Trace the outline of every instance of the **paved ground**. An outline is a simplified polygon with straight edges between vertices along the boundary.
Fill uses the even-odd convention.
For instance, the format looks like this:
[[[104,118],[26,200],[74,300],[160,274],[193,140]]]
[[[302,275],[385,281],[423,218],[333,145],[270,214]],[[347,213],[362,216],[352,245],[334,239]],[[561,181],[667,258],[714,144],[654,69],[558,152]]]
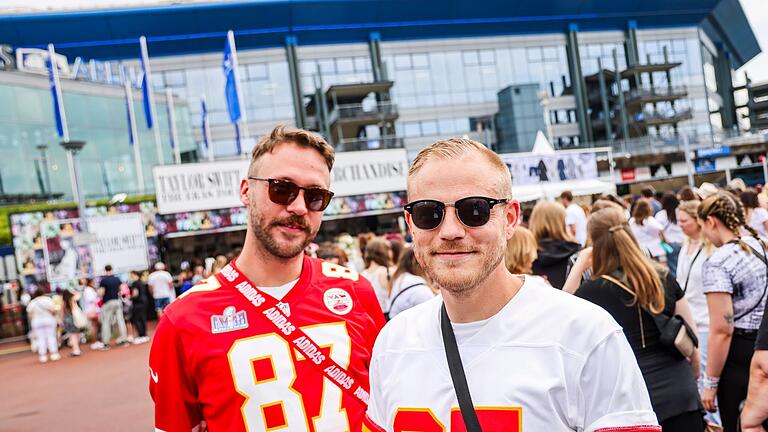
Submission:
[[[153,422],[153,407],[148,391],[148,375],[147,362],[150,343],[139,345],[113,348],[107,352],[92,351],[86,347],[79,358],[67,357],[70,350],[65,348],[61,361],[38,364],[37,356],[29,351],[0,357],[0,386],[2,390],[0,416],[0,432],[15,432],[52,430],[63,431],[151,431]]]

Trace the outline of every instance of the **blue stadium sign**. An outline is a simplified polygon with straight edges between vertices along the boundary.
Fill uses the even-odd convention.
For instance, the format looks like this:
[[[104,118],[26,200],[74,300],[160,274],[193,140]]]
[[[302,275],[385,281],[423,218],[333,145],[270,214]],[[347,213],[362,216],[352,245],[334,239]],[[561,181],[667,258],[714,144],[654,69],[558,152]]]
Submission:
[[[698,149],[696,152],[697,158],[711,158],[716,157],[727,156],[731,154],[731,146],[716,146],[711,148]]]

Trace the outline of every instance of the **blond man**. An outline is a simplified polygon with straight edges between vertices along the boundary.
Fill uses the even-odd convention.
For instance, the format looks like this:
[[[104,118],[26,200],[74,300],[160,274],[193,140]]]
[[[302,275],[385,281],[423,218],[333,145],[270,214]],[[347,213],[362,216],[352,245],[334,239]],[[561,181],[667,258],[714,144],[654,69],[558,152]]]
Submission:
[[[476,431],[480,425],[483,431],[608,431],[637,432],[660,431],[640,371],[621,329],[606,311],[554,288],[535,278],[513,275],[506,270],[504,259],[506,241],[512,236],[518,223],[519,205],[513,198],[509,172],[498,156],[479,143],[464,138],[436,142],[419,153],[409,171],[406,220],[411,231],[417,259],[443,295],[397,315],[377,338],[371,368],[371,399],[363,431]],[[468,395],[458,399],[462,375],[467,382]],[[455,352],[450,362],[446,353]]]

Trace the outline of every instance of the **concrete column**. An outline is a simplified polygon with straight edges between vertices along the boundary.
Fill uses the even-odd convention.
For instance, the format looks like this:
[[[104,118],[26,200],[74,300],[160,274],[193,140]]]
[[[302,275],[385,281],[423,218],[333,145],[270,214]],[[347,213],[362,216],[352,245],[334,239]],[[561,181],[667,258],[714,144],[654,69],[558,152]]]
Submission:
[[[373,80],[376,82],[383,80],[382,68],[381,51],[380,47],[381,35],[377,32],[372,32],[370,36],[368,44],[370,57]]]
[[[570,24],[567,35],[567,42],[566,46],[572,87],[575,98],[577,117],[582,145],[586,143],[592,143],[591,125],[588,113],[586,87],[581,67],[577,35],[578,29],[577,24]]]
[[[722,98],[723,104],[721,108],[721,114],[723,127],[726,131],[732,129],[738,125],[737,115],[735,105],[734,93],[731,68],[729,54],[718,46],[718,55],[715,61],[715,68],[717,80],[718,92]]]
[[[607,87],[601,58],[597,58],[599,72],[598,73],[600,92],[603,111],[607,142],[611,145],[613,141],[612,132],[612,126],[611,111],[608,99]]]
[[[637,36],[637,22],[631,19],[628,23],[627,33],[626,34],[625,49],[626,63],[630,68],[640,64]],[[642,82],[639,74],[635,73],[634,76],[636,85],[639,88]]]
[[[622,136],[626,153],[626,145],[629,138],[628,123],[626,115],[626,111],[624,102],[623,91],[621,84],[621,77],[618,65],[618,57],[617,52],[614,48],[613,53],[613,57],[615,72],[615,83],[617,87],[617,93],[619,105],[620,122],[622,131]]]
[[[305,128],[307,123],[302,91],[301,86],[299,63],[296,51],[297,42],[297,38],[289,35],[286,39],[286,55],[289,71],[295,120],[297,127],[301,128]]]

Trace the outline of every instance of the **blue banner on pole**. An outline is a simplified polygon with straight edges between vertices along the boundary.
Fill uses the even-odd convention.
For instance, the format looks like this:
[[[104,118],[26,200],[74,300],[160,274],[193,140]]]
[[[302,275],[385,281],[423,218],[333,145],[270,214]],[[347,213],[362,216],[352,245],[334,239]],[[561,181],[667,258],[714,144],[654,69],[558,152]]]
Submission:
[[[230,44],[231,43],[228,38],[225,45],[222,68],[226,80],[225,89],[225,95],[227,103],[229,116],[232,123],[237,123],[241,116],[241,109],[239,101],[238,91],[235,73],[235,59],[236,53]]]
[[[235,127],[236,137],[236,154],[239,155],[243,152],[242,151],[241,136],[239,123],[234,123]]]
[[[52,95],[57,133],[59,137],[64,137],[64,129],[61,108],[61,102],[59,99],[59,81],[57,76],[54,71],[54,67],[56,67],[55,58],[53,58],[49,55],[47,62],[48,71],[50,88]]]
[[[209,151],[209,146],[207,132],[208,134],[207,127],[207,115],[208,115],[206,102],[205,97],[201,97],[201,127],[202,133],[203,145],[206,151]]]
[[[129,141],[129,145],[132,146],[134,145],[134,137],[132,127],[132,122],[130,105],[128,99],[130,97],[128,93],[126,93],[125,98],[125,104],[127,117],[127,121]]]
[[[152,82],[150,73],[148,53],[147,52],[145,39],[142,37],[140,40],[140,61],[142,73],[141,74],[141,84],[143,99],[143,106],[148,129],[152,129],[154,125],[152,91]]]

